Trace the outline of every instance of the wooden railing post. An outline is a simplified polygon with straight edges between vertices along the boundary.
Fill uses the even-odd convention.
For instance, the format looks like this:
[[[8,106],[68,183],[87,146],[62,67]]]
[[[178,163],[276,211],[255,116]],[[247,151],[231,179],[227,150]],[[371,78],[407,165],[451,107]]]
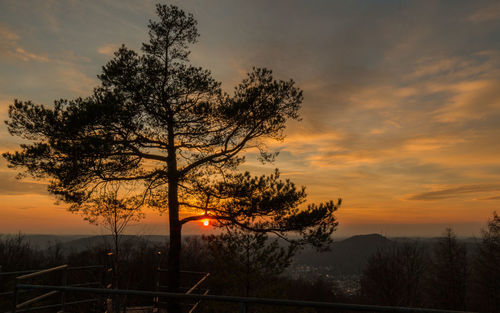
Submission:
[[[113,287],[113,275],[114,277],[113,268],[113,255],[112,251],[107,253],[106,276],[106,283],[105,288],[108,289],[112,289]],[[114,297],[109,297],[111,296],[107,295],[106,301],[106,305],[108,308],[111,304],[111,308],[113,305]]]
[[[246,313],[247,311],[247,306],[245,302],[240,302],[240,313]]]
[[[67,267],[63,269],[62,278],[62,284],[63,286],[67,286],[68,274],[68,267]],[[66,293],[67,292],[63,291],[61,293],[61,310],[60,312],[64,313],[65,311]]]
[[[156,266],[154,270],[155,272],[155,278],[154,285],[155,291],[160,291],[161,272],[160,269],[162,256],[162,252],[158,251],[156,254],[155,259],[156,257],[155,264]],[[153,306],[154,308],[159,310],[159,297],[153,297]]]
[[[120,295],[115,295],[114,300],[114,304],[113,302],[115,312],[118,313],[120,313],[121,309],[121,306]]]
[[[13,294],[13,302],[12,313],[16,313],[17,308],[18,294],[18,288],[19,280],[20,279],[16,278],[15,279]]]

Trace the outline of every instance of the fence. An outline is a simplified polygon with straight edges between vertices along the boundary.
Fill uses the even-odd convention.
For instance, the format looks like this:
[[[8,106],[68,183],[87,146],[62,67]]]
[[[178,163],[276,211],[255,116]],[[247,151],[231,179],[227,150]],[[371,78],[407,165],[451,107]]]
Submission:
[[[59,287],[72,287],[101,286],[108,290],[116,290],[115,279],[114,274],[116,265],[113,261],[113,253],[107,253],[107,265],[70,267],[67,265],[63,265],[47,269],[19,271],[15,272],[0,272],[0,277],[11,276],[15,276],[13,291],[1,292],[0,296],[12,296],[12,313],[24,312],[55,308],[59,308],[59,312],[64,312],[68,306],[92,302],[103,302],[99,305],[105,308],[109,312],[120,312],[125,308],[126,304],[118,294],[114,292],[108,293],[108,299],[100,299],[93,297],[89,299],[81,299],[74,301],[67,301],[66,291],[62,290],[51,289],[42,294],[20,301],[20,295],[26,295],[30,289],[18,287],[25,285],[35,285],[33,284],[22,284],[24,281],[52,273],[60,272],[60,283]],[[100,281],[94,281],[68,285],[68,271],[73,270],[88,270],[91,269],[100,269],[102,274]],[[188,285],[190,287],[184,287],[186,294],[190,294],[200,290],[206,295],[209,291],[200,287],[210,275],[209,273],[189,271],[180,271],[186,276],[195,276],[196,280]],[[162,252],[157,252],[157,263],[155,275],[155,290],[160,291],[169,287],[161,283],[161,275],[168,270],[160,268],[161,258]],[[160,307],[164,307],[168,303],[160,301],[160,297],[153,297],[153,303],[149,302],[148,308],[156,308],[158,312]],[[47,301],[57,295],[61,296],[58,303],[40,305],[40,301]],[[199,301],[190,305],[189,313],[191,313],[199,306]],[[35,284],[43,286],[47,284]],[[135,307],[128,307],[129,310]],[[197,279],[196,276],[202,277]]]
[[[186,293],[174,293],[160,291],[168,286],[161,285],[161,274],[167,270],[160,268],[161,252],[157,252],[158,257],[156,270],[155,291],[112,289],[110,282],[114,266],[104,266],[100,265],[90,266],[70,267],[63,265],[52,268],[37,271],[33,270],[7,273],[0,273],[0,275],[22,275],[16,277],[13,292],[0,293],[0,295],[12,295],[12,310],[4,313],[17,313],[44,309],[59,308],[59,312],[65,312],[65,308],[69,306],[103,300],[101,305],[109,304],[109,299],[114,299],[106,311],[122,312],[123,306],[120,305],[120,296],[128,296],[147,297],[153,300],[153,306],[149,307],[159,309],[161,305],[168,304],[168,302],[161,302],[160,299],[183,301],[194,301],[194,305],[190,308],[189,313],[193,312],[202,301],[208,301],[238,304],[240,313],[247,313],[247,305],[263,305],[303,307],[318,309],[327,309],[337,311],[373,312],[418,313],[459,313],[459,311],[414,308],[335,303],[278,299],[208,295],[208,289],[199,288],[209,277],[210,273],[182,271],[188,275],[197,275],[201,277],[191,287],[186,288]],[[97,281],[68,285],[68,270],[90,270],[92,269],[101,269],[103,274],[101,282]],[[55,272],[61,272],[61,285],[35,284],[22,283],[28,279]],[[59,294],[59,303],[34,307],[30,305]],[[45,293],[19,303],[19,295],[31,291],[44,291]],[[92,294],[94,298],[68,301],[67,294]],[[93,285],[104,286],[104,288],[85,287]],[[96,296],[105,295],[108,300]],[[196,290],[201,293],[195,295]]]
[[[304,301],[276,299],[224,296],[210,295],[175,293],[148,291],[95,288],[61,286],[18,284],[17,289],[56,291],[63,293],[71,292],[82,293],[102,294],[110,296],[115,295],[130,295],[148,297],[153,297],[182,300],[208,301],[212,301],[230,303],[238,303],[240,307],[240,313],[246,313],[248,304],[270,305],[283,306],[305,307],[312,308],[338,310],[366,312],[384,312],[407,313],[459,313],[459,311],[442,310],[415,308],[366,305]]]
[[[210,291],[207,289],[200,289],[203,284],[209,277],[211,273],[192,271],[181,271],[183,277],[190,276],[194,277],[198,276],[200,278],[197,280],[189,282],[193,285],[188,287],[180,288],[185,290],[185,294],[191,294],[197,291],[202,292],[203,295],[207,295]],[[156,255],[157,260],[156,261],[157,267],[156,265],[155,286],[155,291],[159,291],[163,290],[168,289],[167,285],[161,285],[162,279],[161,278],[162,273],[167,273],[168,270],[160,267],[162,259],[162,252],[158,251]],[[160,301],[160,297],[153,297],[153,308],[160,309],[161,305],[166,306],[168,303]],[[201,301],[196,301],[189,310],[188,313],[193,313],[199,305]]]
[[[30,279],[36,278],[42,275],[57,272],[61,272],[61,286],[68,288],[68,271],[89,270],[93,270],[97,269],[101,270],[105,267],[101,265],[70,267],[67,264],[55,267],[36,271],[34,270],[15,272],[11,272],[1,273],[3,276],[25,274],[15,278],[13,291],[4,292],[0,294],[4,296],[8,295],[12,295],[12,311],[8,311],[15,313],[54,308],[60,308],[59,312],[64,312],[66,307],[72,305],[94,302],[100,300],[95,298],[71,301],[67,301],[65,291],[51,290],[40,295],[28,299],[20,303],[19,302],[19,297],[21,293],[25,294],[29,289],[18,288],[21,282]],[[43,300],[58,294],[60,295],[59,303],[55,304],[41,305],[33,307],[33,305]],[[73,287],[98,286],[102,285],[102,281],[92,281],[70,285],[69,287]]]

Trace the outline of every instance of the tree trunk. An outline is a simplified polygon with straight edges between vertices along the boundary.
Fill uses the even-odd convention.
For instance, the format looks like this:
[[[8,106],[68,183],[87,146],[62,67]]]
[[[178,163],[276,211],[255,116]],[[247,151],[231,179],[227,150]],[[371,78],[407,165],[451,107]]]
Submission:
[[[114,242],[114,265],[113,270],[114,281],[114,286],[115,290],[120,288],[119,278],[120,280],[119,273],[120,268],[119,263],[120,263],[119,246],[119,234],[116,228],[113,232]]]
[[[169,213],[170,241],[168,254],[167,279],[168,291],[173,292],[179,292],[180,282],[180,263],[181,241],[181,233],[182,225],[179,221],[179,215],[178,192],[176,173],[169,176],[168,181],[168,201]]]
[[[173,120],[168,125],[168,141],[169,145],[168,152],[168,203],[169,215],[170,237],[170,242],[168,255],[167,276],[167,284],[169,292],[179,292],[180,282],[180,266],[181,244],[181,235],[182,225],[179,221],[178,185],[178,176],[176,154],[174,141]],[[175,299],[169,299],[168,312],[171,313],[180,313],[181,309],[179,302]]]
[[[168,254],[167,277],[167,281],[168,291],[178,293],[180,285],[180,265],[181,243],[181,232],[182,226],[179,221],[179,209],[177,195],[177,182],[169,180],[169,189],[168,194],[169,202],[169,215],[170,237],[170,241]],[[168,299],[168,313],[181,313],[181,308],[179,302],[175,299]]]
[[[170,221],[170,242],[168,256],[168,262],[167,283],[169,292],[179,292],[180,282],[180,261],[181,239],[181,226],[177,220],[177,223]],[[173,216],[170,213],[169,216]]]
[[[250,296],[250,253],[250,240],[247,236],[246,241],[246,285],[245,296],[248,297]]]
[[[181,225],[178,220],[178,208],[176,211],[169,209],[170,225],[170,243],[168,255],[167,276],[167,281],[168,291],[177,293],[181,291],[179,289],[180,285],[180,263],[181,241]],[[181,311],[180,303],[175,299],[168,299],[168,313],[180,313]]]

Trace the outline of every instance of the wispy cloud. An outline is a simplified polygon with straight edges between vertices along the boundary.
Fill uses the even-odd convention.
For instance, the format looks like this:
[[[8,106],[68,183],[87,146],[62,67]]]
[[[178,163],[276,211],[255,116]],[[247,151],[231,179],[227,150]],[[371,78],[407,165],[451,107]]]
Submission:
[[[362,8],[354,4],[321,0],[310,6],[301,1],[288,1],[285,8],[277,2],[232,1],[224,4],[173,0],[182,8],[194,14],[199,23],[200,42],[191,47],[193,64],[212,70],[215,78],[222,81],[224,89],[230,93],[253,66],[268,66],[279,80],[293,78],[304,91],[304,102],[301,112],[302,122],[289,122],[285,141],[265,141],[270,149],[281,153],[274,164],[251,163],[256,152],[250,151],[244,168],[261,175],[278,166],[286,177],[307,188],[310,200],[315,202],[342,197],[346,203],[339,212],[340,223],[395,221],[409,223],[436,220],[484,220],[491,210],[482,200],[497,201],[500,190],[500,146],[497,142],[500,135],[500,50],[497,40],[500,5],[492,1],[450,3],[441,1],[395,6],[367,0]],[[5,120],[7,107],[15,96],[46,104],[59,97],[87,96],[98,83],[96,77],[104,59],[108,59],[122,42],[137,49],[147,37],[146,21],[154,16],[154,1],[48,1],[29,3],[11,0],[0,12],[0,58],[6,74],[0,76],[0,112]],[[0,126],[1,151],[18,149],[18,142]],[[1,174],[0,194],[21,192],[26,186],[15,188],[8,185],[21,183]],[[38,207],[27,200],[19,207]],[[451,199],[446,201],[407,201]]]
[[[0,195],[11,195],[34,194],[47,195],[47,188],[45,184],[36,182],[22,181],[16,181],[15,177],[16,173],[3,171],[0,174]]]
[[[493,197],[489,197],[478,199],[481,200],[500,200],[500,196],[491,196]]]
[[[107,56],[113,56],[114,52],[121,46],[119,44],[115,44],[109,43],[111,44],[106,44],[102,46],[100,46],[97,50],[98,53]]]
[[[97,80],[89,77],[74,64],[68,63],[66,64],[60,64],[57,71],[60,83],[65,86],[70,91],[76,95],[81,96],[88,96],[92,90],[92,88],[96,86]]]
[[[28,61],[47,62],[49,61],[48,57],[31,52],[27,51],[19,44],[20,38],[17,34],[4,25],[0,23],[0,54],[5,56],[15,58],[24,61]]]
[[[466,141],[468,139],[462,138],[457,138],[454,136],[436,136],[432,137],[424,137],[410,138],[406,140],[403,144],[403,148],[408,151],[417,153],[420,152],[428,152],[428,151],[441,149],[455,145]]]
[[[498,3],[494,3],[493,5],[487,6],[480,9],[476,11],[476,12],[469,16],[468,20],[474,22],[485,22],[492,21],[500,19],[500,4]]]
[[[450,86],[448,90],[454,93],[449,99],[447,104],[435,111],[436,117],[439,121],[446,122],[459,122],[474,119],[480,119],[500,110],[500,91],[498,88],[500,81],[496,80],[473,80],[460,82]]]
[[[436,200],[447,199],[465,195],[466,194],[473,194],[486,192],[499,191],[500,189],[500,184],[478,184],[474,185],[469,185],[438,190],[434,191],[420,193],[408,197],[409,200]]]
[[[40,62],[48,62],[49,60],[47,57],[39,55],[29,52],[25,51],[24,49],[20,47],[16,47],[15,50],[15,54],[16,56],[24,61],[28,61],[32,60]]]

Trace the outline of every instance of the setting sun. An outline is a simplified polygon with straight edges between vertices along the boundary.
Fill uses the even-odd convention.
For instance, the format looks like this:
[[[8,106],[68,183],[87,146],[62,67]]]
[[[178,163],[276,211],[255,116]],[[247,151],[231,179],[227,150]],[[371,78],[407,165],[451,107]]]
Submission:
[[[206,227],[210,225],[210,221],[208,219],[204,219],[206,220],[203,220],[203,226],[205,226]]]

